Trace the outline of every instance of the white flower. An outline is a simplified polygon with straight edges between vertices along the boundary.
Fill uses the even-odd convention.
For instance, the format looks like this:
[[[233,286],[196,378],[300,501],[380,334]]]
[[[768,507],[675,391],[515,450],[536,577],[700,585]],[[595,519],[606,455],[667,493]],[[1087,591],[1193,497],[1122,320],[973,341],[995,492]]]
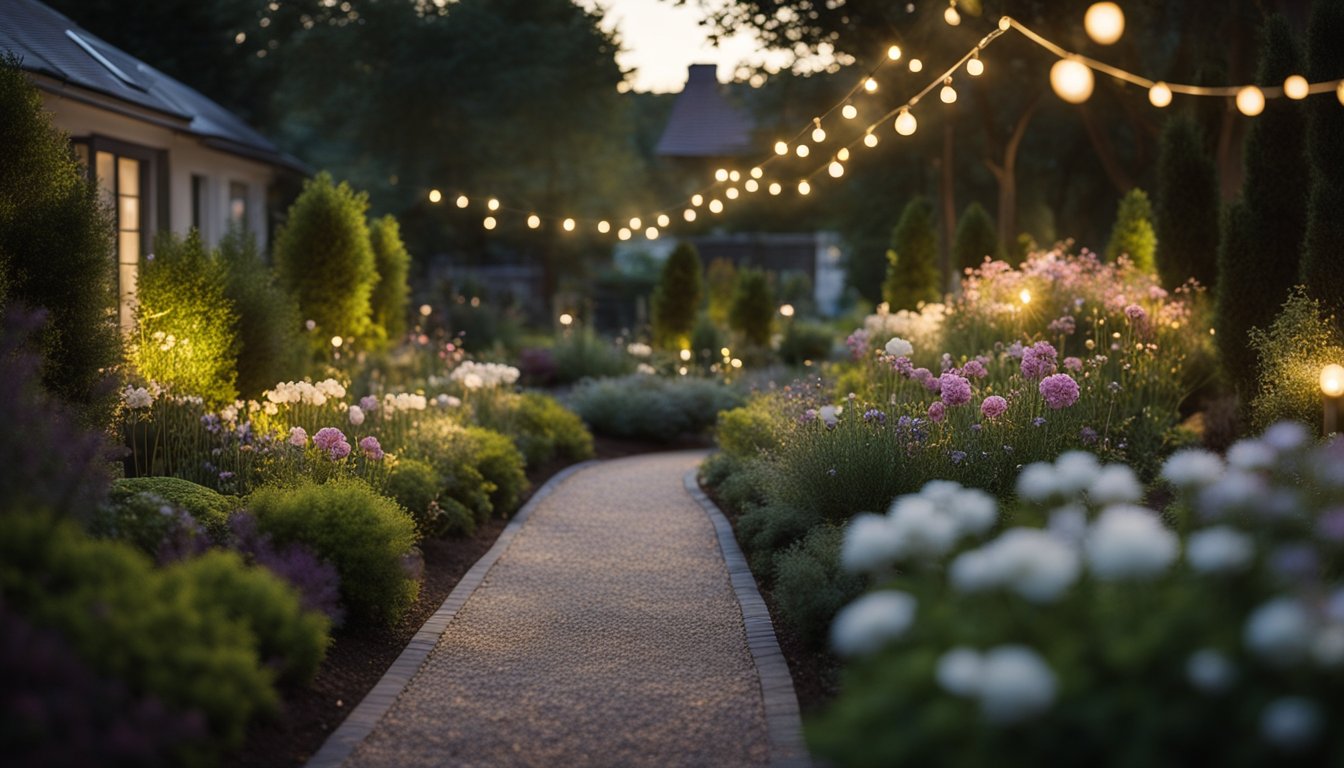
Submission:
[[[1039,654],[1026,646],[1004,645],[989,650],[983,657],[979,690],[982,712],[990,722],[1006,724],[1020,722],[1045,712],[1054,702],[1057,685],[1055,675]]]
[[[1186,558],[1192,569],[1200,573],[1222,573],[1244,570],[1251,562],[1254,556],[1254,546],[1250,537],[1228,526],[1214,526],[1193,533],[1188,539]]]
[[[1088,498],[1093,503],[1100,506],[1140,501],[1142,495],[1142,488],[1133,472],[1128,466],[1121,464],[1110,464],[1101,468],[1097,476],[1088,488]]]
[[[1031,602],[1040,603],[1052,602],[1061,596],[1077,581],[1081,568],[1079,557],[1074,549],[1045,531],[1028,528],[1013,528],[982,549],[988,555],[995,581]]]
[[[1251,439],[1243,439],[1233,444],[1227,451],[1227,461],[1230,466],[1237,469],[1248,471],[1255,471],[1269,468],[1273,466],[1276,456],[1275,450],[1263,441]]]
[[[1319,665],[1327,667],[1338,667],[1344,664],[1344,626],[1337,624],[1331,624],[1321,629],[1312,640],[1311,651],[1311,656]]]
[[[628,344],[627,351],[630,355],[637,357],[649,357],[652,353],[652,349],[650,345],[638,342]]]
[[[986,533],[993,527],[998,518],[997,502],[993,496],[979,489],[962,489],[948,503],[938,505],[948,512],[957,523],[963,532],[979,535]]]
[[[651,365],[641,362],[636,367],[636,373],[644,375],[656,375],[656,369]]]
[[[1202,692],[1209,694],[1216,694],[1226,692],[1236,680],[1236,670],[1224,654],[1216,650],[1206,648],[1192,654],[1186,662],[1186,676],[1191,685]]]
[[[1152,577],[1166,570],[1179,555],[1179,542],[1177,536],[1164,526],[1153,510],[1132,506],[1113,506],[1104,510],[1089,529],[1084,544],[1090,570],[1098,578],[1105,581]]]
[[[236,422],[239,410],[239,403],[225,406],[220,410],[219,414],[221,421],[228,423]]]
[[[1058,457],[1054,463],[1056,487],[1059,493],[1072,497],[1088,489],[1097,478],[1101,470],[1099,462],[1094,454],[1083,451],[1069,451]]]
[[[348,418],[351,425],[358,426],[363,424],[365,420],[365,414],[360,406],[351,404],[348,408]]]
[[[503,386],[510,386],[518,380],[520,373],[518,369],[511,366],[495,363],[482,363],[468,360],[464,361],[455,368],[449,376],[449,380],[459,382],[466,388],[470,390]]]
[[[1282,697],[1271,702],[1262,712],[1260,722],[1260,733],[1267,742],[1289,751],[1297,751],[1310,746],[1316,741],[1323,723],[1323,718],[1319,708],[1314,702],[1302,697]]]
[[[935,672],[936,680],[943,689],[954,695],[971,698],[978,697],[980,689],[980,681],[983,670],[983,660],[980,653],[970,648],[958,646],[946,651],[938,660]]]
[[[838,415],[842,412],[842,408],[832,405],[827,405],[821,407],[818,411],[818,417],[829,427],[834,427],[838,422]]]
[[[869,654],[881,649],[887,642],[903,636],[913,623],[916,609],[916,600],[907,593],[890,590],[884,590],[865,594],[841,610],[832,625],[831,638],[833,648],[842,656]]]
[[[868,513],[855,516],[847,524],[840,555],[842,567],[851,572],[870,572],[879,571],[891,566],[902,555],[900,538],[887,517]]]
[[[1244,629],[1243,638],[1247,648],[1271,663],[1285,665],[1299,661],[1305,656],[1311,642],[1313,633],[1313,621],[1304,607],[1297,600],[1281,597],[1267,602],[1255,610],[1248,619]]]
[[[984,591],[1000,585],[1000,575],[992,556],[983,549],[964,551],[952,561],[949,571],[949,580],[955,590],[964,593],[972,593]]]
[[[909,557],[934,558],[947,554],[956,542],[959,532],[956,520],[940,510],[929,500],[916,495],[906,495],[895,500],[888,512],[889,524],[898,539],[901,555]]]
[[[1027,465],[1019,475],[1017,482],[1017,494],[1027,501],[1039,503],[1046,501],[1058,492],[1058,486],[1055,469],[1052,465],[1042,462]]]
[[[313,389],[322,394],[325,398],[338,399],[345,397],[346,393],[346,388],[334,379],[328,378],[313,385]]]
[[[1265,482],[1260,476],[1243,471],[1234,469],[1224,473],[1218,482],[1202,489],[1198,497],[1198,509],[1207,517],[1219,517],[1232,510],[1257,507],[1263,501],[1266,491]]]
[[[887,341],[885,348],[886,353],[893,357],[910,357],[913,353],[913,345],[908,341],[899,337],[894,337]]]
[[[1161,476],[1179,489],[1193,489],[1210,485],[1220,478],[1225,469],[1222,459],[1210,452],[1200,449],[1185,449],[1174,452],[1168,459],[1161,472]]]
[[[1309,433],[1305,425],[1288,420],[1273,425],[1266,430],[1261,437],[1264,443],[1278,451],[1289,451],[1303,446],[1309,439]]]
[[[963,490],[963,486],[954,481],[946,480],[931,480],[920,489],[919,495],[932,501],[938,505],[944,507],[948,504]]]
[[[1051,511],[1048,518],[1047,529],[1049,533],[1064,542],[1076,546],[1080,546],[1086,535],[1088,524],[1087,511],[1081,504],[1072,503],[1057,508]]]
[[[149,409],[154,404],[154,398],[146,388],[142,387],[133,388],[128,386],[122,391],[122,401],[128,409],[135,410]]]

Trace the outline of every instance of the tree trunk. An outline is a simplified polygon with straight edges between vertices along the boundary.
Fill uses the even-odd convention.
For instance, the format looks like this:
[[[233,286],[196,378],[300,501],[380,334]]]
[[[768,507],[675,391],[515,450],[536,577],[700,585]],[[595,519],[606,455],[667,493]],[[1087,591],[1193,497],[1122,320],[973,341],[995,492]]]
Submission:
[[[996,216],[999,244],[1004,254],[1009,255],[1015,251],[1016,227],[1016,181],[1015,177],[1016,157],[1030,121],[1039,107],[1044,96],[1044,91],[1039,91],[1016,121],[1012,133],[1004,146],[1001,163],[986,160],[986,165],[994,176],[999,185],[998,208]]]

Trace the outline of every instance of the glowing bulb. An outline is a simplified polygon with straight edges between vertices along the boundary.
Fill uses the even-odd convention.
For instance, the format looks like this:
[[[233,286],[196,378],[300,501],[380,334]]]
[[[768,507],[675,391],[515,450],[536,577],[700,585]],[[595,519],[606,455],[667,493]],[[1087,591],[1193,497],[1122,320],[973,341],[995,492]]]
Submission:
[[[984,71],[984,65],[981,59],[977,56],[966,62],[966,70],[969,75],[976,77],[981,76]]]
[[[535,214],[530,214],[527,220],[527,224],[529,228],[536,229],[540,227],[541,221],[540,217]]]
[[[1160,108],[1164,108],[1172,102],[1173,95],[1168,85],[1163,82],[1157,82],[1149,89],[1149,99],[1153,106]]]
[[[728,177],[728,171],[723,168],[718,168],[715,173],[715,177],[716,181],[721,182],[727,181]]]
[[[1339,397],[1344,394],[1344,366],[1337,364],[1329,364],[1322,368],[1320,375],[1320,386],[1323,393],[1330,397]]]
[[[901,59],[902,52],[900,47],[896,45],[891,45],[888,50],[887,53],[889,60],[894,61]]]
[[[812,132],[811,135],[812,140],[816,143],[824,142],[826,138],[826,131],[818,125]]]
[[[942,87],[940,91],[940,100],[946,104],[953,104],[957,99],[957,93],[949,82]]]
[[[1285,80],[1283,88],[1286,96],[1291,99],[1298,100],[1305,99],[1309,93],[1309,85],[1307,80],[1301,75],[1291,75]]]
[[[1262,91],[1257,86],[1245,86],[1238,91],[1235,99],[1238,110],[1247,116],[1253,117],[1259,115],[1265,107],[1265,99]]]
[[[750,176],[754,179],[759,179],[763,177],[763,170],[759,167],[753,167],[750,172]]]
[[[558,318],[560,324],[567,327],[571,325],[574,321],[573,316],[569,313],[562,313]]]
[[[863,86],[868,93],[873,93],[877,91],[879,86],[876,80],[871,77],[865,79]]]
[[[841,162],[847,162],[850,157],[850,152],[848,148],[842,147],[837,151],[836,158]]]
[[[645,237],[649,240],[656,240],[659,235],[659,231],[656,227],[650,226],[645,231]]]
[[[657,218],[657,227],[665,227],[669,226],[670,222],[670,217],[665,214],[659,214]]]
[[[759,188],[759,183],[754,179],[749,179],[745,182],[744,187],[747,192],[752,193],[756,192]]]
[[[1025,305],[1030,303],[1032,299],[1031,292],[1025,288],[1020,291],[1019,296],[1021,303]]]
[[[804,144],[800,144],[794,149],[798,157],[803,158],[807,157],[810,153],[810,150],[808,146]]]
[[[852,104],[845,104],[842,109],[842,116],[844,119],[851,120],[856,118],[858,114],[857,108]]]
[[[782,193],[782,185],[777,182],[772,182],[768,188],[769,195],[776,196]]]
[[[422,304],[419,308],[419,312],[422,317],[428,317],[432,312],[432,306],[428,304]]]
[[[779,311],[780,315],[784,317],[792,317],[795,313],[795,308],[790,304],[787,303],[780,306]]]
[[[334,348],[338,348],[342,346],[343,340],[341,336],[333,336],[330,341],[331,344]]]
[[[1052,88],[1061,99],[1071,104],[1080,104],[1088,100],[1093,90],[1094,80],[1091,69],[1079,59],[1065,58],[1057,61],[1051,68],[1050,77]]]
[[[609,222],[605,220],[598,221],[597,228],[598,232],[602,234],[606,234],[610,232],[611,226]]]
[[[729,181],[735,183],[739,181],[741,177],[740,173],[736,170],[732,170],[729,174]]]
[[[895,120],[894,126],[895,130],[899,135],[906,136],[912,135],[917,129],[917,120],[907,108],[902,108]]]
[[[629,220],[629,228],[632,230],[637,230],[641,228],[642,224],[642,220],[638,217],[634,217]]]
[[[1007,16],[1001,16],[998,22],[998,26],[1001,31],[1006,31],[1010,28],[1011,24],[1011,19]]]
[[[563,230],[571,232],[575,230],[576,224],[575,220],[571,218],[567,218],[563,220],[562,224]]]
[[[483,225],[486,230],[493,230],[496,228],[497,224],[495,217],[491,216],[487,216],[483,221]]]
[[[692,353],[690,349],[681,349],[679,355],[680,359],[684,362],[690,361],[692,357]]]
[[[493,211],[497,211],[500,207],[500,203],[496,198],[492,198],[488,200],[487,205],[488,210]]]
[[[469,203],[469,199],[465,195],[461,195],[456,199],[456,203],[457,207],[462,208],[468,207]]]
[[[844,165],[838,161],[832,161],[828,167],[828,172],[831,177],[836,178],[840,178],[844,173]]]
[[[878,143],[878,139],[876,135],[870,132],[864,136],[863,141],[865,145],[870,148],[876,147]]]
[[[734,187],[730,187],[725,190],[725,195],[729,200],[737,199],[739,195],[739,191]]]
[[[631,239],[631,230],[625,227],[623,227],[618,230],[618,239],[623,241]]]
[[[687,222],[691,222],[695,221],[696,217],[696,210],[689,208],[683,212],[683,217]]]
[[[782,156],[788,154],[788,144],[783,141],[777,141],[774,146],[775,154]]]
[[[908,66],[909,70],[913,73],[917,73],[921,71],[923,67],[922,61],[917,58],[913,58],[909,61]]]
[[[951,5],[944,11],[944,21],[950,26],[956,26],[960,24],[961,18],[955,6]]]
[[[724,209],[724,205],[719,199],[712,199],[708,205],[709,212],[716,214],[721,213]]]
[[[703,204],[704,199],[702,195],[697,193],[692,196],[691,201],[693,206],[697,207]]]
[[[1084,16],[1084,27],[1089,37],[1099,45],[1109,45],[1118,41],[1124,32],[1125,22],[1124,15],[1120,7],[1115,2],[1097,2],[1090,6]]]
[[[442,198],[441,192],[437,189],[431,189],[428,194],[428,198],[430,202],[436,204],[440,202]]]
[[[806,195],[810,194],[811,188],[810,184],[806,179],[800,181],[797,188],[800,195]]]

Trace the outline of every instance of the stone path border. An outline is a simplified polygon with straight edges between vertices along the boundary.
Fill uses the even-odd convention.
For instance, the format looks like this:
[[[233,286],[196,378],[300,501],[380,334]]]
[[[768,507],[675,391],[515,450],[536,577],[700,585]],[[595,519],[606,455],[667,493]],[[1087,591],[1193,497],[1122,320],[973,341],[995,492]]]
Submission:
[[[732,526],[720,509],[700,488],[696,470],[692,469],[684,475],[684,484],[687,491],[706,513],[714,527],[736,597],[742,612],[748,646],[760,679],[771,754],[770,764],[779,768],[810,768],[812,763],[803,738],[799,707],[790,672],[775,635],[770,614],[733,532]]]
[[[385,674],[307,762],[305,768],[338,768],[372,731],[416,674],[458,611],[482,582],[490,569],[506,550],[536,508],[562,483],[572,475],[600,462],[592,460],[567,467],[548,480],[513,517],[490,550],[465,574],[442,604],[417,632]]]

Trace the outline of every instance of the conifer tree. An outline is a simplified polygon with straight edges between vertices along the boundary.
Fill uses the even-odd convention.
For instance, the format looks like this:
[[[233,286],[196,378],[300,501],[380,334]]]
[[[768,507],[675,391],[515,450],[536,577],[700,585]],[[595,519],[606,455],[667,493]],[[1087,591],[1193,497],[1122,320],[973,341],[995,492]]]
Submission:
[[[1138,269],[1150,273],[1154,271],[1154,255],[1158,241],[1154,232],[1152,208],[1147,194],[1139,188],[1131,188],[1120,201],[1115,222],[1105,252],[1105,258],[1109,261],[1114,261],[1123,255],[1128,257]]]
[[[664,264],[659,283],[654,292],[651,305],[651,317],[655,342],[667,348],[672,348],[688,342],[702,298],[703,287],[700,261],[695,246],[683,240],[673,250]]]
[[[887,253],[888,265],[887,276],[883,286],[883,297],[893,311],[901,309],[914,309],[921,301],[938,301],[942,283],[937,265],[938,249],[931,204],[924,197],[916,197],[906,205],[892,235],[892,247]]]
[[[1216,166],[1208,152],[1198,124],[1187,114],[1178,114],[1168,119],[1163,128],[1158,159],[1155,222],[1157,241],[1156,259],[1158,271],[1166,288],[1175,288],[1192,277],[1211,289],[1216,282],[1219,233],[1219,198]]]
[[[1341,258],[1341,246],[1344,242],[1344,149],[1344,111],[1334,99],[1317,95],[1306,102],[1308,154],[1311,166],[1311,181],[1307,205],[1308,213],[1300,276],[1310,295],[1321,301],[1328,310],[1344,318],[1344,262]],[[1344,78],[1344,47],[1339,43],[1344,37],[1344,0],[1317,0],[1308,29],[1306,75],[1311,82]]]
[[[1002,255],[994,222],[985,209],[978,203],[972,202],[964,211],[957,226],[954,248],[954,265],[959,269],[974,268],[982,264],[986,256],[998,260]]]

